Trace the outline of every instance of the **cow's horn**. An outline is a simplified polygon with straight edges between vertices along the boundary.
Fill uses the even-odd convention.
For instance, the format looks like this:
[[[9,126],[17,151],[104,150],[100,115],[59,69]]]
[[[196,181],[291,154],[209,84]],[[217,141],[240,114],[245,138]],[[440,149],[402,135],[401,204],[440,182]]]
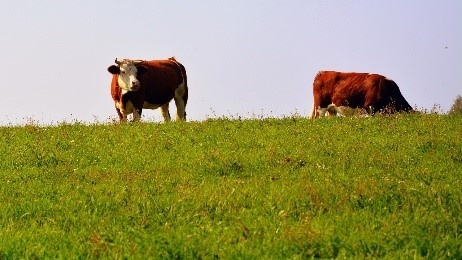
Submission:
[[[120,63],[117,59],[116,57],[115,62],[116,64],[120,65]]]

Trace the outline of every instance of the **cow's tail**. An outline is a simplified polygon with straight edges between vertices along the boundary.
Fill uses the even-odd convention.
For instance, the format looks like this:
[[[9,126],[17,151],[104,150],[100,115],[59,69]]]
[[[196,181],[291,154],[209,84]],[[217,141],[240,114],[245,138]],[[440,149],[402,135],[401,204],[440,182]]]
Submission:
[[[183,96],[184,101],[185,105],[185,107],[188,99],[188,89],[187,78],[187,74],[184,66],[180,63],[173,57],[172,56],[172,60],[180,69],[180,70],[184,85],[185,89],[185,92]]]
[[[185,68],[182,64],[175,59],[175,57],[172,57],[168,59],[168,60],[172,61],[179,69],[182,79],[182,83],[184,86],[184,91],[182,96],[183,104],[184,102],[184,107],[185,109],[187,104],[188,98],[188,93],[187,74]],[[186,119],[186,110],[184,110],[184,119]]]

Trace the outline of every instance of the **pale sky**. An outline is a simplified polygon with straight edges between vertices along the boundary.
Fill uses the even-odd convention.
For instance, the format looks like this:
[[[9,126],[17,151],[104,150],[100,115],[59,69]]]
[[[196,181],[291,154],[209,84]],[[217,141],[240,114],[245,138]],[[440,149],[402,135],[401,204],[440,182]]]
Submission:
[[[107,122],[109,118],[117,118],[109,88],[111,76],[106,69],[116,58],[159,59],[174,56],[185,65],[188,74],[189,96],[187,111],[189,121],[218,117],[282,117],[297,114],[307,117],[312,107],[312,81],[319,70],[331,70],[379,73],[394,80],[411,106],[430,110],[436,103],[446,113],[457,95],[462,93],[462,0],[411,1],[401,0],[374,1],[366,0],[338,1],[325,0],[253,1],[246,0],[220,1],[203,0],[199,1],[118,1],[15,0],[2,2],[0,12],[0,74],[2,78],[0,89],[4,98],[0,105],[0,124],[21,124],[32,119],[40,123],[79,122]],[[160,121],[160,110],[143,110],[144,121]],[[174,116],[175,108],[173,101],[169,108]]]

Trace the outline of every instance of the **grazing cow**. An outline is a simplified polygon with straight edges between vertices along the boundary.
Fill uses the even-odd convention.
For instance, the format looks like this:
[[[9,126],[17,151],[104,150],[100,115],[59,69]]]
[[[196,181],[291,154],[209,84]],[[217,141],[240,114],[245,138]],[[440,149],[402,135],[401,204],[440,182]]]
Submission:
[[[119,61],[115,60],[116,65],[112,65],[108,67],[108,71],[113,75],[111,85],[111,94],[115,103],[115,107],[121,122],[125,122],[128,115],[133,113],[133,121],[137,121],[141,118],[142,109],[156,109],[160,107],[163,118],[166,122],[171,120],[169,112],[169,102],[174,99],[177,109],[176,120],[186,121],[186,115],[185,108],[187,103],[188,95],[187,76],[184,66],[173,57],[165,60],[153,60],[149,61],[124,59]]]
[[[408,103],[402,95],[396,83],[392,80],[378,74],[360,73],[349,73],[330,71],[321,71],[316,75],[313,85],[313,109],[310,117],[315,118],[319,117],[321,112],[331,104],[335,104],[335,106],[344,107],[359,108],[364,109],[370,113],[381,112],[390,113],[404,111],[412,111],[412,107]]]

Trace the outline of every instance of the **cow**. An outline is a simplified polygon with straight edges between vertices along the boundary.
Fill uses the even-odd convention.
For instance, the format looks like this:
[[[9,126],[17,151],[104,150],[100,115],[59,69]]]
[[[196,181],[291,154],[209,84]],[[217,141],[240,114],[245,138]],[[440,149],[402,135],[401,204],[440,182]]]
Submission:
[[[133,60],[129,59],[115,60],[116,65],[109,66],[107,70],[112,74],[111,89],[111,93],[120,122],[125,122],[128,115],[133,113],[133,121],[139,121],[143,108],[148,109],[156,109],[160,107],[162,116],[165,122],[170,122],[169,103],[173,98],[177,107],[176,121],[186,121],[186,107],[188,95],[187,77],[185,67],[173,57],[163,60]]]
[[[392,80],[378,74],[348,72],[324,71],[320,71],[315,77],[313,85],[313,108],[311,114],[311,118],[316,118],[320,116],[320,111],[332,104],[339,107],[345,107],[365,109],[370,114],[379,112],[384,113],[391,113],[405,111],[409,112],[414,110],[412,108],[402,95],[396,83]]]

